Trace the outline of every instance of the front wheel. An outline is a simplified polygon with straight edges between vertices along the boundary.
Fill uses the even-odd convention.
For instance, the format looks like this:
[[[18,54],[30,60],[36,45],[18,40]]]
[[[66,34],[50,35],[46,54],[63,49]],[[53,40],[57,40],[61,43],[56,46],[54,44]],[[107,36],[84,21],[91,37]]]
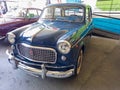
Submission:
[[[77,62],[75,68],[75,76],[77,76],[80,72],[82,64],[83,58],[83,50],[81,49],[79,54]]]

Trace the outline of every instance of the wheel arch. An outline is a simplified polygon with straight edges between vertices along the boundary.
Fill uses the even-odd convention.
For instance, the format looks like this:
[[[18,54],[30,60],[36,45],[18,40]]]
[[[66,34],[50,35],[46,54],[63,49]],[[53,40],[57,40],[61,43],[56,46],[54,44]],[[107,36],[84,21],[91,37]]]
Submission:
[[[81,50],[82,49],[84,54],[85,50],[85,45],[84,41],[82,41],[78,43],[74,46],[72,53],[74,58],[72,59],[74,59],[74,63],[76,63],[77,60]]]

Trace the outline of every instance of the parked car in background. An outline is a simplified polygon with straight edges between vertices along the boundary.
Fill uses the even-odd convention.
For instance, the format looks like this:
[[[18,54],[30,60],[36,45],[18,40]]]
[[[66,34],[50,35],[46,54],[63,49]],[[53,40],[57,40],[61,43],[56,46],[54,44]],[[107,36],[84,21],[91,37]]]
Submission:
[[[57,78],[64,78],[69,77],[73,75],[78,75],[80,71],[83,58],[83,54],[85,49],[85,46],[90,38],[92,29],[93,27],[92,22],[92,18],[91,7],[86,5],[74,3],[67,3],[65,4],[55,4],[49,5],[45,8],[44,9],[38,22],[24,26],[13,31],[8,33],[7,36],[9,41],[12,45],[11,50],[7,50],[6,52],[9,57],[8,59],[11,64],[12,64],[14,68],[19,68],[21,69],[37,76],[42,76],[43,79],[45,76]]]
[[[7,12],[4,16],[3,14],[0,18],[0,39],[1,39],[5,38],[6,34],[7,33],[17,28],[31,23],[36,22],[39,18],[42,10],[37,8],[19,8],[10,12]]]

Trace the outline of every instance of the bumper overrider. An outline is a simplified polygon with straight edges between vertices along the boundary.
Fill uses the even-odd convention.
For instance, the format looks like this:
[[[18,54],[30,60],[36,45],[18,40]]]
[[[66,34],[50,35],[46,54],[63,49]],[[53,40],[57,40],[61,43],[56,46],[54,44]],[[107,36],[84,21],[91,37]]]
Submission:
[[[14,69],[18,69],[17,68],[21,69],[25,71],[29,74],[36,76],[40,77],[38,76],[40,76],[44,79],[47,75],[47,77],[62,78],[66,78],[72,76],[74,73],[74,68],[72,69],[70,69],[66,71],[51,71],[46,69],[45,64],[43,64],[41,65],[41,69],[35,68],[27,65],[17,61],[19,61],[19,59],[12,55],[11,51],[10,50],[6,50],[6,54],[8,55],[8,59],[9,61],[12,65]]]

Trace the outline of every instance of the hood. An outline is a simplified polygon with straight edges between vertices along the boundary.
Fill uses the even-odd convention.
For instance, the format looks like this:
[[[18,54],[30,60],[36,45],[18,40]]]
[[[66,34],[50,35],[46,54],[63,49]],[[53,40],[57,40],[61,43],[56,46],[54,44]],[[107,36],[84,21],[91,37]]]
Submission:
[[[56,21],[44,20],[45,21],[40,21],[40,23],[42,23],[46,26],[50,28],[50,27],[61,30],[69,30],[67,31],[75,30],[81,27],[83,25],[80,23],[71,22],[63,21]]]
[[[21,34],[21,39],[20,41],[31,44],[36,46],[37,45],[44,46],[48,46],[52,45],[50,46],[56,45],[56,43],[60,37],[61,37],[65,34],[69,32],[77,29],[81,26],[80,24],[76,24],[64,22],[65,23],[61,22],[52,22],[46,21],[42,23],[39,23],[31,27],[30,27]]]

